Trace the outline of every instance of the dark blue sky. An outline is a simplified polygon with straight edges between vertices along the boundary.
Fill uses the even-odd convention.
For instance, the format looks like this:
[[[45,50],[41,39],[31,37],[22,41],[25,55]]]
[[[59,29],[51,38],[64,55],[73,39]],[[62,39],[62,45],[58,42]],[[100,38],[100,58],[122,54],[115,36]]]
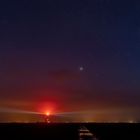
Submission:
[[[1,103],[10,101],[33,102],[38,102],[35,104],[29,106],[37,106],[37,103],[42,101],[47,102],[51,100],[51,102],[57,102],[65,110],[71,110],[74,108],[78,110],[87,109],[102,108],[106,109],[112,107],[134,110],[139,108],[140,103],[140,62],[140,18],[140,2],[135,0],[131,1],[121,0],[114,1],[108,0],[86,0],[66,1],[48,0],[40,1],[34,0],[14,1],[6,0],[0,3],[0,78],[0,95]],[[78,70],[81,66],[85,69],[82,71]]]

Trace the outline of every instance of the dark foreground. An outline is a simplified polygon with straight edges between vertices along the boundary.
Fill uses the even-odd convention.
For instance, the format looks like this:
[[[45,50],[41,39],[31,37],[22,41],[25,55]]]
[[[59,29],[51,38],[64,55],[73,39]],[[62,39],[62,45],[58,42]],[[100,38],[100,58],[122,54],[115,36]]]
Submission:
[[[29,140],[35,139],[42,140],[79,140],[78,131],[78,129],[82,126],[86,126],[92,133],[96,135],[96,137],[100,140],[140,140],[140,124],[93,124],[90,123],[84,124],[77,123],[73,124],[68,123],[66,124],[46,124],[42,123],[28,124],[16,124],[13,123],[9,124],[0,124],[0,140],[22,140],[20,139]]]

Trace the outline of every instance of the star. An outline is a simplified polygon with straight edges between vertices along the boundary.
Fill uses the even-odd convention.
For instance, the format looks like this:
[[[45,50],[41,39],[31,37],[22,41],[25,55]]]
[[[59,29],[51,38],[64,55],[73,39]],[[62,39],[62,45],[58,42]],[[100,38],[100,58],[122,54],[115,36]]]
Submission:
[[[79,68],[81,72],[82,71],[85,69],[82,67]]]

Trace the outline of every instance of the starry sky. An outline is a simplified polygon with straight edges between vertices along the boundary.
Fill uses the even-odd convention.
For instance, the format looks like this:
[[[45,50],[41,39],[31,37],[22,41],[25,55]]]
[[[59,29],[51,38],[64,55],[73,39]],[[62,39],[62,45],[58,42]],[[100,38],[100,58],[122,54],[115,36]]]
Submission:
[[[64,0],[59,1],[57,0],[12,0],[0,1],[0,108],[17,109],[40,112],[48,108],[56,112],[75,112],[88,111],[88,115],[80,115],[79,119],[92,121],[95,120],[140,120],[140,115],[139,111],[140,103],[140,42],[140,2],[136,0],[119,0],[115,1],[109,0],[72,0],[68,1]],[[7,120],[17,120],[18,118],[14,113],[14,117],[1,117],[0,121]],[[22,117],[28,120],[28,115]]]

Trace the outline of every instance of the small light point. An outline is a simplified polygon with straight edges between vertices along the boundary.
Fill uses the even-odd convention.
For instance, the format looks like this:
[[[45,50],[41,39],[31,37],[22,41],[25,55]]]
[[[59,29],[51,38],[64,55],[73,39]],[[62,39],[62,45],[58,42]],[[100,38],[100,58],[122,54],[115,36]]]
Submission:
[[[46,114],[45,112],[46,116],[50,116],[50,112],[46,112]]]
[[[84,69],[85,68],[81,66],[79,69],[81,70],[79,71],[83,71]]]

